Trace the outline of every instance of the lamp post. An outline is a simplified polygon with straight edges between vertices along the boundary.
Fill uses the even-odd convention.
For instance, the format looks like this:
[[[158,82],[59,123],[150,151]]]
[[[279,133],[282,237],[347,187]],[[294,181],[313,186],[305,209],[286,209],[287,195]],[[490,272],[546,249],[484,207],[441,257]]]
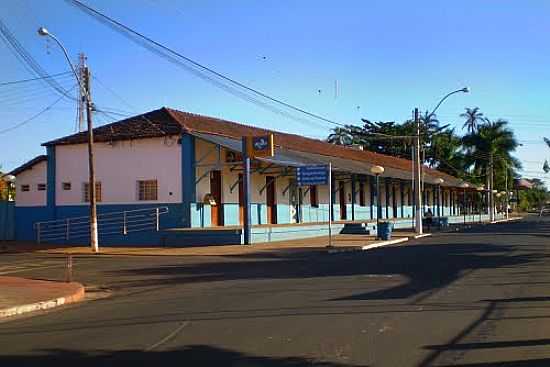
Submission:
[[[465,182],[461,184],[460,187],[463,188],[463,209],[464,227],[466,223],[466,190],[469,186],[469,184]]]
[[[89,83],[90,77],[89,69],[85,67],[84,81],[81,80],[74,67],[69,57],[66,49],[58,39],[44,27],[40,27],[38,30],[38,35],[52,38],[62,50],[69,65],[79,85],[81,92],[84,95],[87,114],[88,142],[88,157],[89,179],[89,186],[88,190],[90,207],[90,244],[93,252],[95,253],[99,252],[98,241],[97,205],[96,200],[95,170],[93,152],[93,137],[92,114],[93,106],[90,93]]]
[[[444,182],[444,179],[440,178],[437,178],[435,181],[438,190],[437,193],[437,199],[438,201],[437,206],[438,204],[437,209],[438,220],[440,223],[442,214],[441,203],[441,186]]]
[[[414,160],[416,165],[414,170],[415,174],[415,200],[416,204],[415,217],[415,230],[417,234],[423,234],[422,221],[422,203],[421,180],[422,173],[420,155],[420,121],[418,108],[415,108],[414,117],[416,127],[415,148]],[[428,116],[433,116],[443,102],[452,95],[459,93],[468,93],[471,91],[467,86],[449,93],[442,98],[433,110]]]
[[[379,180],[379,176],[385,171],[384,167],[376,165],[370,168],[370,172],[374,174],[376,178],[376,186],[377,208],[377,222],[376,239],[380,239],[379,227],[381,214],[382,214],[381,206],[380,187]]]
[[[495,200],[494,198],[498,192],[498,190],[491,190],[489,193],[491,200],[490,199],[491,205],[490,211],[491,210],[490,214],[491,222],[493,222],[495,221],[495,217],[496,207]]]
[[[483,195],[484,189],[485,191],[484,185],[479,185],[481,186],[477,187],[477,191],[478,191],[480,196],[479,205],[479,219],[480,225],[482,222],[482,211]]]

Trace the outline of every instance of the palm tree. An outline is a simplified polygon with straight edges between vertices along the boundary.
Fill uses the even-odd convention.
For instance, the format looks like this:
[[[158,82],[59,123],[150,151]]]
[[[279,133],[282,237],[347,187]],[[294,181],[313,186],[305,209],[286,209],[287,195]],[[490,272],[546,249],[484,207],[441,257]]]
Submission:
[[[328,136],[327,141],[329,143],[339,145],[348,145],[352,144],[353,138],[353,137],[350,131],[351,130],[346,127],[338,127],[334,128],[332,133]]]
[[[486,118],[485,123],[478,125],[476,132],[471,132],[463,137],[462,141],[465,149],[466,166],[479,175],[484,174],[487,170],[491,157],[493,158],[495,175],[495,187],[501,186],[507,174],[510,181],[515,175],[515,170],[521,168],[521,164],[518,159],[511,155],[519,145],[519,144],[513,132],[508,126],[508,121],[500,119],[495,121],[491,121]]]
[[[465,118],[466,120],[463,126],[463,130],[465,127],[469,133],[473,133],[479,128],[480,122],[484,122],[484,115],[480,111],[479,107],[472,108],[474,109],[469,108],[465,108],[466,112],[461,114],[460,117]]]

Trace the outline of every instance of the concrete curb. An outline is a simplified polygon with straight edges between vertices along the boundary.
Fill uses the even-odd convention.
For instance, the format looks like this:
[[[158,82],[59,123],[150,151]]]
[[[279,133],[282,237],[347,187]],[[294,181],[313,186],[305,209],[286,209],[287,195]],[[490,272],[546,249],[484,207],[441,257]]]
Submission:
[[[61,297],[49,300],[23,305],[16,306],[4,309],[0,309],[0,319],[10,317],[16,316],[27,313],[50,309],[64,305],[81,301],[84,297],[85,293],[84,287],[80,284],[78,284],[78,289],[74,293]]]
[[[490,224],[495,224],[508,222],[520,220],[523,218],[519,217],[515,217],[513,218],[503,219],[490,222]]]
[[[376,248],[390,245],[409,241],[409,238],[405,237],[403,238],[399,238],[391,240],[383,241],[369,245],[352,247],[344,248],[340,248],[328,249],[327,253],[332,254],[350,252],[364,251]]]
[[[414,235],[409,238],[414,239],[418,239],[426,237],[428,237],[432,236],[432,233],[423,233],[425,234]]]

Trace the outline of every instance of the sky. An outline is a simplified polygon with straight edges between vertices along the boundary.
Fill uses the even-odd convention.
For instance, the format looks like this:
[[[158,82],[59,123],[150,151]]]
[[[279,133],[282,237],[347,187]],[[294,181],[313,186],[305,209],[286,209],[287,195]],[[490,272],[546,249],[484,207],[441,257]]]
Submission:
[[[296,1],[118,0],[81,0],[87,4],[188,57],[255,89],[336,122],[361,125],[361,118],[377,121],[403,121],[410,118],[412,109],[431,110],[447,92],[469,86],[472,93],[453,95],[438,111],[438,118],[462,131],[463,119],[459,116],[466,107],[478,107],[491,119],[508,119],[521,144],[516,154],[523,164],[525,177],[538,177],[550,181],[541,168],[550,151],[543,143],[542,136],[550,136],[550,104],[547,99],[550,77],[550,21],[550,2],[545,0],[379,1]],[[39,64],[51,74],[69,71],[68,63],[55,43],[37,35],[36,29],[43,25],[61,41],[75,63],[79,52],[85,53],[92,73],[92,97],[97,106],[114,111],[137,114],[164,106],[316,138],[325,138],[335,125],[293,113],[297,118],[290,118],[243,100],[146,50],[62,0],[18,0],[3,3],[0,18]],[[9,170],[45,152],[42,143],[75,132],[76,103],[64,98],[36,119],[8,132],[1,131],[25,121],[56,101],[60,94],[41,81],[2,86],[1,83],[34,77],[0,40],[0,165],[2,170]],[[77,82],[69,75],[62,75],[58,82],[70,90]],[[95,114],[95,125],[113,122],[113,117]]]

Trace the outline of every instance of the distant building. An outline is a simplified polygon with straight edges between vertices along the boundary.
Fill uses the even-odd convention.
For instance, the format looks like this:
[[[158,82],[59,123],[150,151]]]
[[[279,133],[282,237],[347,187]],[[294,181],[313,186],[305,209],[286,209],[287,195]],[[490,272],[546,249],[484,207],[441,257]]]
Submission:
[[[267,130],[196,114],[163,108],[94,129],[98,206],[100,215],[149,208],[167,208],[168,212],[161,217],[159,232],[122,233],[124,228],[104,231],[100,219],[100,239],[101,243],[160,244],[229,243],[239,241],[243,209],[241,136],[266,134]],[[381,180],[382,216],[404,227],[412,227],[413,199],[411,187],[411,161],[333,144],[300,136],[273,131],[276,145],[276,156],[253,161],[252,204],[253,240],[257,242],[321,235],[325,233],[330,209],[338,223],[337,229],[351,221],[369,222],[377,218],[374,181],[369,169],[375,164],[386,168]],[[51,227],[61,226],[67,219],[88,216],[88,196],[87,133],[82,132],[44,143],[48,155],[38,157],[13,171],[16,176],[16,235],[18,239],[32,240],[37,238],[36,222],[53,221]],[[437,215],[437,188],[432,183],[438,178],[443,178],[441,201],[441,216],[459,215],[462,191],[459,187],[461,181],[445,173],[424,167],[424,205]],[[297,187],[295,177],[295,167],[309,164],[329,164],[333,166],[334,186],[333,205],[329,205],[328,186]],[[71,228],[65,228],[67,235],[51,238],[52,242],[87,242],[86,236],[71,233]]]

